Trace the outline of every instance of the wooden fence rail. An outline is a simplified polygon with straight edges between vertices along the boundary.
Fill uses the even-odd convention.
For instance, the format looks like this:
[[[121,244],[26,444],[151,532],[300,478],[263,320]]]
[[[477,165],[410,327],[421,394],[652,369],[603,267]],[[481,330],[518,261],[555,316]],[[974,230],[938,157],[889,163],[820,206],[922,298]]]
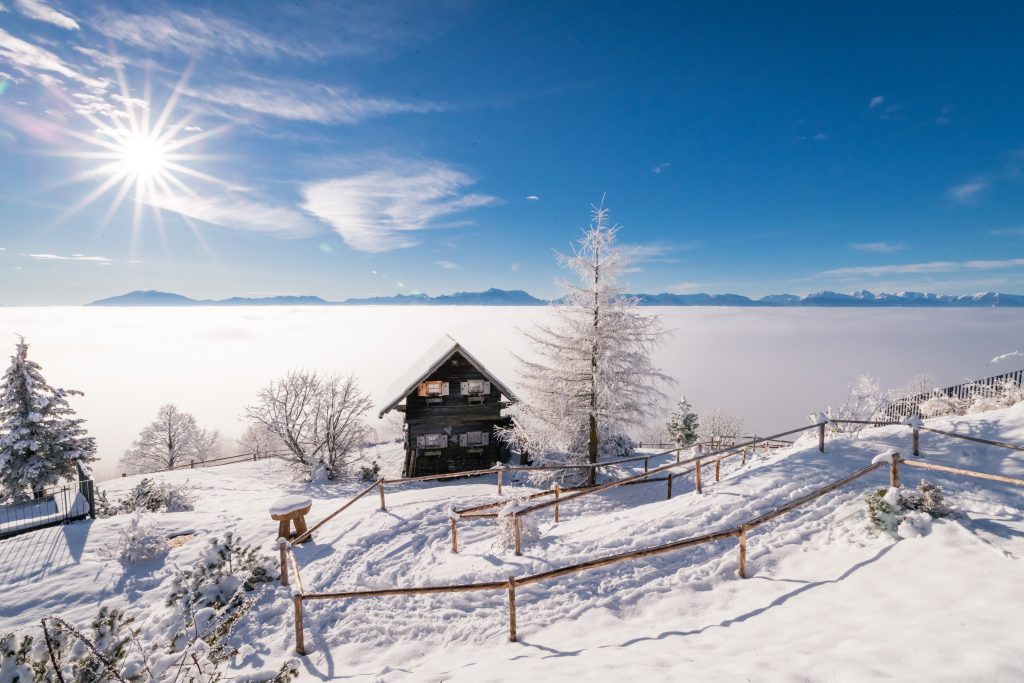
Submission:
[[[509,602],[509,639],[516,641],[516,622],[515,587],[533,584],[630,560],[651,556],[734,537],[738,539],[739,562],[738,576],[746,578],[747,536],[750,531],[885,466],[889,467],[891,485],[899,486],[899,465],[904,465],[1023,486],[1024,480],[901,458],[895,452],[890,460],[874,463],[792,501],[731,528],[652,547],[603,557],[523,577],[510,577],[506,580],[442,586],[423,586],[339,592],[305,592],[293,547],[375,488],[380,489],[382,510],[384,506],[384,485],[461,476],[467,473],[458,473],[394,480],[381,479],[371,484],[300,537],[281,546],[282,583],[288,584],[288,569],[285,565],[286,554],[298,592],[293,594],[297,653],[305,655],[302,603],[311,600],[354,599],[386,596],[507,590]],[[633,476],[592,487],[582,487],[567,496],[560,495],[566,490],[558,488],[533,494],[530,499],[554,494],[556,498],[513,513],[518,533],[519,515],[555,506],[556,522],[559,508],[567,501],[622,485],[641,483],[654,474],[665,472],[671,497],[671,483],[674,469],[693,464],[698,492],[703,467],[710,466],[710,458],[716,458],[716,472],[722,458],[739,453],[752,446],[812,429],[820,429],[820,425],[810,425],[762,438],[754,438],[718,451],[680,460],[677,449],[649,456],[640,456],[630,461],[676,453],[678,461]],[[952,437],[1022,451],[1024,447],[925,427],[918,424],[882,423],[869,421],[835,420],[839,422],[866,424],[899,424],[913,429],[916,456],[918,429]],[[465,510],[467,517],[496,517],[497,513],[475,513],[504,503],[494,503]],[[568,469],[595,465],[575,465],[564,467],[501,468],[505,471],[526,471],[542,469]],[[452,550],[456,550],[456,521],[461,515],[452,516]],[[516,555],[521,554],[519,536],[516,532]],[[477,471],[481,474],[495,473],[492,469]]]
[[[872,464],[841,479],[771,511],[733,527],[642,549],[624,552],[521,577],[510,577],[506,580],[437,586],[415,586],[409,587],[336,592],[301,593],[295,596],[296,612],[296,651],[300,654],[305,654],[304,639],[302,632],[301,604],[306,601],[356,599],[389,596],[439,594],[502,590],[508,590],[509,600],[509,640],[516,641],[516,620],[515,587],[535,584],[623,562],[662,554],[682,549],[735,537],[740,540],[740,561],[738,573],[744,579],[746,575],[746,538],[749,531],[785,513],[831,492],[886,465],[882,462]],[[890,467],[895,466],[896,458]]]

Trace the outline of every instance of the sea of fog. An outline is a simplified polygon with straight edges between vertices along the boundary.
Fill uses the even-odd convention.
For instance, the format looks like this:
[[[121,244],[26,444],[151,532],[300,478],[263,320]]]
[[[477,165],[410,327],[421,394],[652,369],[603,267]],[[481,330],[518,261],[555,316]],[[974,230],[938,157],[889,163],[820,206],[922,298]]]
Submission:
[[[518,330],[548,318],[549,310],[539,307],[366,307],[122,308],[49,307],[45,308],[0,308],[0,341],[13,351],[17,333],[26,337],[50,384],[86,392],[73,403],[97,439],[101,460],[94,469],[100,479],[116,475],[119,456],[162,404],[170,402],[194,414],[202,426],[219,429],[230,443],[243,431],[242,410],[264,384],[295,367],[354,374],[379,404],[391,382],[443,334],[450,333],[514,389],[517,367],[511,353],[530,355],[530,348]],[[809,413],[843,401],[850,379],[866,371],[880,378],[883,386],[897,386],[922,372],[944,385],[1020,368],[1020,357],[992,366],[991,358],[1024,347],[1024,311],[1011,309],[828,309],[646,308],[643,313],[660,316],[672,336],[657,354],[657,364],[679,382],[667,392],[674,398],[685,394],[698,412],[722,408],[742,416],[749,429],[763,434],[804,425]],[[371,423],[385,432],[374,411]]]

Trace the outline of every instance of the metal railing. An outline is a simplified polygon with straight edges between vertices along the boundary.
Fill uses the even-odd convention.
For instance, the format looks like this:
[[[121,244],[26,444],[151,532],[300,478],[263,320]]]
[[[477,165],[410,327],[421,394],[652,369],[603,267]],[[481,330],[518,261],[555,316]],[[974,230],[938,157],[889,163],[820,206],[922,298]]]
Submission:
[[[0,540],[38,529],[61,525],[91,517],[95,520],[95,488],[92,479],[81,477],[78,482],[49,487],[34,491],[31,500],[9,503],[0,505]]]

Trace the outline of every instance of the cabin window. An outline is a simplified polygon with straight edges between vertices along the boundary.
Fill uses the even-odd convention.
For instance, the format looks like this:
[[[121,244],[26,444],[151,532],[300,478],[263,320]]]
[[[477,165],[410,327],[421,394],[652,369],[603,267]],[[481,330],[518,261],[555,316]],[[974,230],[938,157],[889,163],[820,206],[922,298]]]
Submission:
[[[447,396],[449,393],[449,386],[448,382],[437,380],[422,382],[417,393],[421,397],[436,397]]]
[[[462,395],[471,396],[482,396],[490,393],[490,382],[482,379],[473,379],[461,382],[461,391]]]
[[[442,448],[448,445],[448,436],[444,433],[436,433],[432,434],[428,434],[417,436],[417,446],[423,448]]]
[[[469,432],[459,435],[459,444],[464,447],[485,446],[489,444],[489,435],[487,432],[479,431]]]

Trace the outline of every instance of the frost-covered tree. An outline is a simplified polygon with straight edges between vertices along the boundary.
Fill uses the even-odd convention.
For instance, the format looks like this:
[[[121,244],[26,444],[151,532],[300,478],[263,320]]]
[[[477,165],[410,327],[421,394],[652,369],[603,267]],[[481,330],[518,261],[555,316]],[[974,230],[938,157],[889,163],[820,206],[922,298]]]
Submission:
[[[67,397],[83,394],[79,391],[51,387],[42,376],[40,365],[28,359],[28,344],[20,337],[11,363],[0,382],[0,498],[21,501],[49,486],[55,485],[62,477],[74,477],[77,473],[76,462],[84,464],[95,460],[95,441],[87,433],[82,419],[76,417]]]
[[[172,404],[166,404],[159,409],[157,418],[143,429],[137,438],[121,458],[122,470],[131,473],[142,473],[173,469],[187,464],[193,460],[200,462],[215,457],[219,450],[219,433],[199,428],[193,415],[182,411]]]
[[[260,423],[250,423],[237,442],[240,454],[249,455],[257,459],[278,455],[283,448],[277,436]]]
[[[673,442],[680,446],[688,446],[698,441],[698,416],[693,411],[691,404],[683,397],[670,417],[666,426],[669,436]]]
[[[745,428],[742,418],[724,410],[712,410],[702,414],[697,432],[700,441],[713,441],[728,437],[740,436]]]
[[[513,426],[499,431],[499,436],[536,459],[557,463],[598,463],[602,441],[615,439],[630,429],[642,427],[665,399],[658,386],[673,381],[653,365],[652,353],[665,334],[657,317],[640,313],[637,299],[626,295],[617,282],[626,261],[623,251],[614,245],[618,227],[608,225],[609,211],[603,207],[594,209],[591,225],[583,232],[572,255],[558,255],[561,264],[579,277],[579,285],[563,281],[564,296],[552,305],[554,324],[538,326],[524,332],[535,348],[537,359],[516,358],[520,364],[520,385],[527,399],[511,407]],[[589,469],[588,484],[596,482],[594,468]]]
[[[281,380],[272,382],[258,394],[257,401],[246,409],[248,418],[275,436],[284,450],[282,457],[292,462],[308,477],[334,479],[343,472],[351,454],[361,449],[370,437],[371,431],[363,418],[373,405],[368,396],[361,391],[354,376],[321,375],[315,371],[291,371]]]
[[[847,399],[843,404],[837,407],[830,406],[826,412],[830,420],[847,420],[866,421],[874,418],[876,414],[883,410],[887,404],[887,400],[882,390],[878,379],[865,373],[860,375],[849,385]],[[863,429],[864,425],[831,423],[830,430],[837,433],[854,434]]]

